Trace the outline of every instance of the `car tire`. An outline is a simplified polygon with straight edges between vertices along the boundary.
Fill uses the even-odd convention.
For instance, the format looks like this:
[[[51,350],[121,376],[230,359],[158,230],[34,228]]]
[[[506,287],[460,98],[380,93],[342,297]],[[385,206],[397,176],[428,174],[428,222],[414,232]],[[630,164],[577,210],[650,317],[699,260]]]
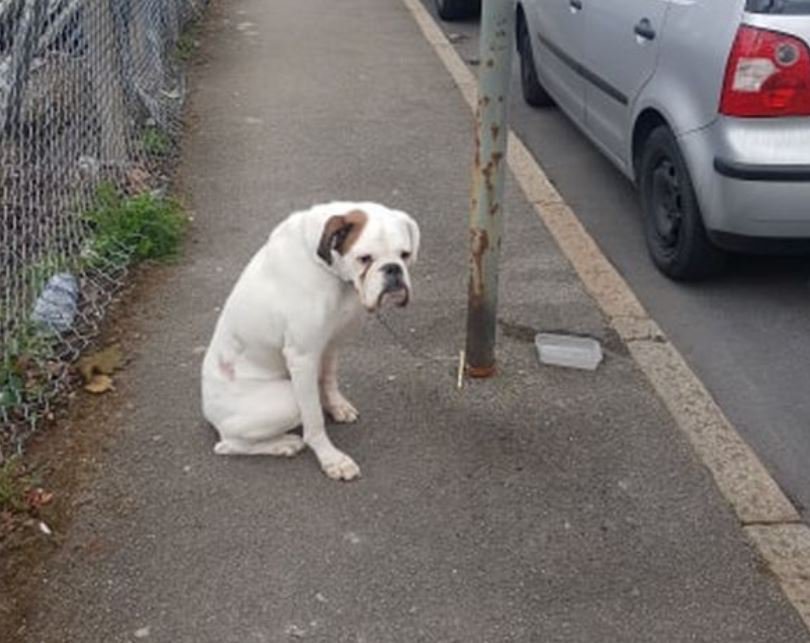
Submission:
[[[645,221],[645,237],[649,253],[656,267],[669,278],[680,281],[694,281],[716,274],[724,265],[726,254],[712,243],[707,234],[698,202],[688,170],[673,133],[663,124],[652,131],[644,144],[640,161],[638,178]]]
[[[539,80],[530,37],[527,24],[524,16],[518,15],[517,45],[520,61],[520,71],[522,94],[525,102],[529,105],[535,107],[548,107],[554,105],[554,101],[542,85]]]
[[[475,16],[479,14],[481,9],[481,5],[480,0],[434,0],[437,12],[439,16],[442,20],[449,21],[458,20]]]

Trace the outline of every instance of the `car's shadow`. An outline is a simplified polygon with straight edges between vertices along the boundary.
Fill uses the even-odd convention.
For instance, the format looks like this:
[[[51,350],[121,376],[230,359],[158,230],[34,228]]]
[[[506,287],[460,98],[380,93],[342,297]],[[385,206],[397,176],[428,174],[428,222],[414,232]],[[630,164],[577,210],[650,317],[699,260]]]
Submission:
[[[726,268],[722,274],[717,276],[714,281],[739,287],[751,286],[758,288],[765,286],[776,289],[787,286],[792,288],[800,287],[804,290],[806,295],[810,296],[810,255],[796,256],[763,255],[734,253],[730,255]]]

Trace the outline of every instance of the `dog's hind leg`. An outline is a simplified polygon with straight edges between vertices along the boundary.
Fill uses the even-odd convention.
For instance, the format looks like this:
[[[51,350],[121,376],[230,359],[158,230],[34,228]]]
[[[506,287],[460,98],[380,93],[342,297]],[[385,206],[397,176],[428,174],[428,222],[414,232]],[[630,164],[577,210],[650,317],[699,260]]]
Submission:
[[[291,383],[287,379],[268,383],[259,383],[243,391],[233,399],[234,412],[218,423],[216,427],[222,439],[214,446],[214,453],[221,455],[258,455],[293,456],[302,450],[306,445],[300,436],[288,432],[301,424],[300,412],[294,397]]]
[[[230,438],[221,440],[214,446],[214,452],[219,455],[268,455],[292,457],[305,448],[305,444],[300,436],[293,434],[286,434],[264,441],[252,442]]]

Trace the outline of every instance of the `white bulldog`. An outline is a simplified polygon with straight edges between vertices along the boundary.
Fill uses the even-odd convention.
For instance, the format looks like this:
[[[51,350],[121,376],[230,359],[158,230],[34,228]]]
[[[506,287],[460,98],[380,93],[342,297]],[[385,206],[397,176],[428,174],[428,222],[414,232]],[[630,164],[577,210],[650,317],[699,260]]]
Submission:
[[[361,474],[354,460],[334,446],[325,432],[323,408],[338,422],[354,422],[359,412],[340,392],[337,378],[338,346],[348,330],[358,325],[362,310],[373,312],[387,302],[405,307],[412,294],[408,268],[416,261],[421,233],[410,215],[375,203],[332,202],[294,213],[274,229],[269,239],[245,268],[224,305],[202,367],[202,403],[204,416],[215,427],[221,438],[214,448],[216,454],[261,454],[293,456],[309,445],[327,476],[339,480],[352,480]],[[303,438],[289,431],[303,425]]]

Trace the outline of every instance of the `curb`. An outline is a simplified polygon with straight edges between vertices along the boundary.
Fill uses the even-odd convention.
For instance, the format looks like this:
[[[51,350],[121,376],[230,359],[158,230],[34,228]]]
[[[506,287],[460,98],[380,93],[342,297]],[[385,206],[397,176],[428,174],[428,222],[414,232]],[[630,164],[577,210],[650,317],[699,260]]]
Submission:
[[[810,528],[800,522],[800,516],[756,455],[737,432],[708,391],[658,325],[648,314],[629,286],[605,256],[518,136],[510,128],[507,155],[509,168],[545,226],[576,271],[585,288],[627,346],[633,358],[666,406],[701,461],[710,471],[719,490],[730,504],[740,521],[743,532],[767,563],[770,570],[778,579],[784,593],[810,630]],[[477,102],[477,80],[420,0],[402,0],[457,85],[469,107],[474,110]]]

